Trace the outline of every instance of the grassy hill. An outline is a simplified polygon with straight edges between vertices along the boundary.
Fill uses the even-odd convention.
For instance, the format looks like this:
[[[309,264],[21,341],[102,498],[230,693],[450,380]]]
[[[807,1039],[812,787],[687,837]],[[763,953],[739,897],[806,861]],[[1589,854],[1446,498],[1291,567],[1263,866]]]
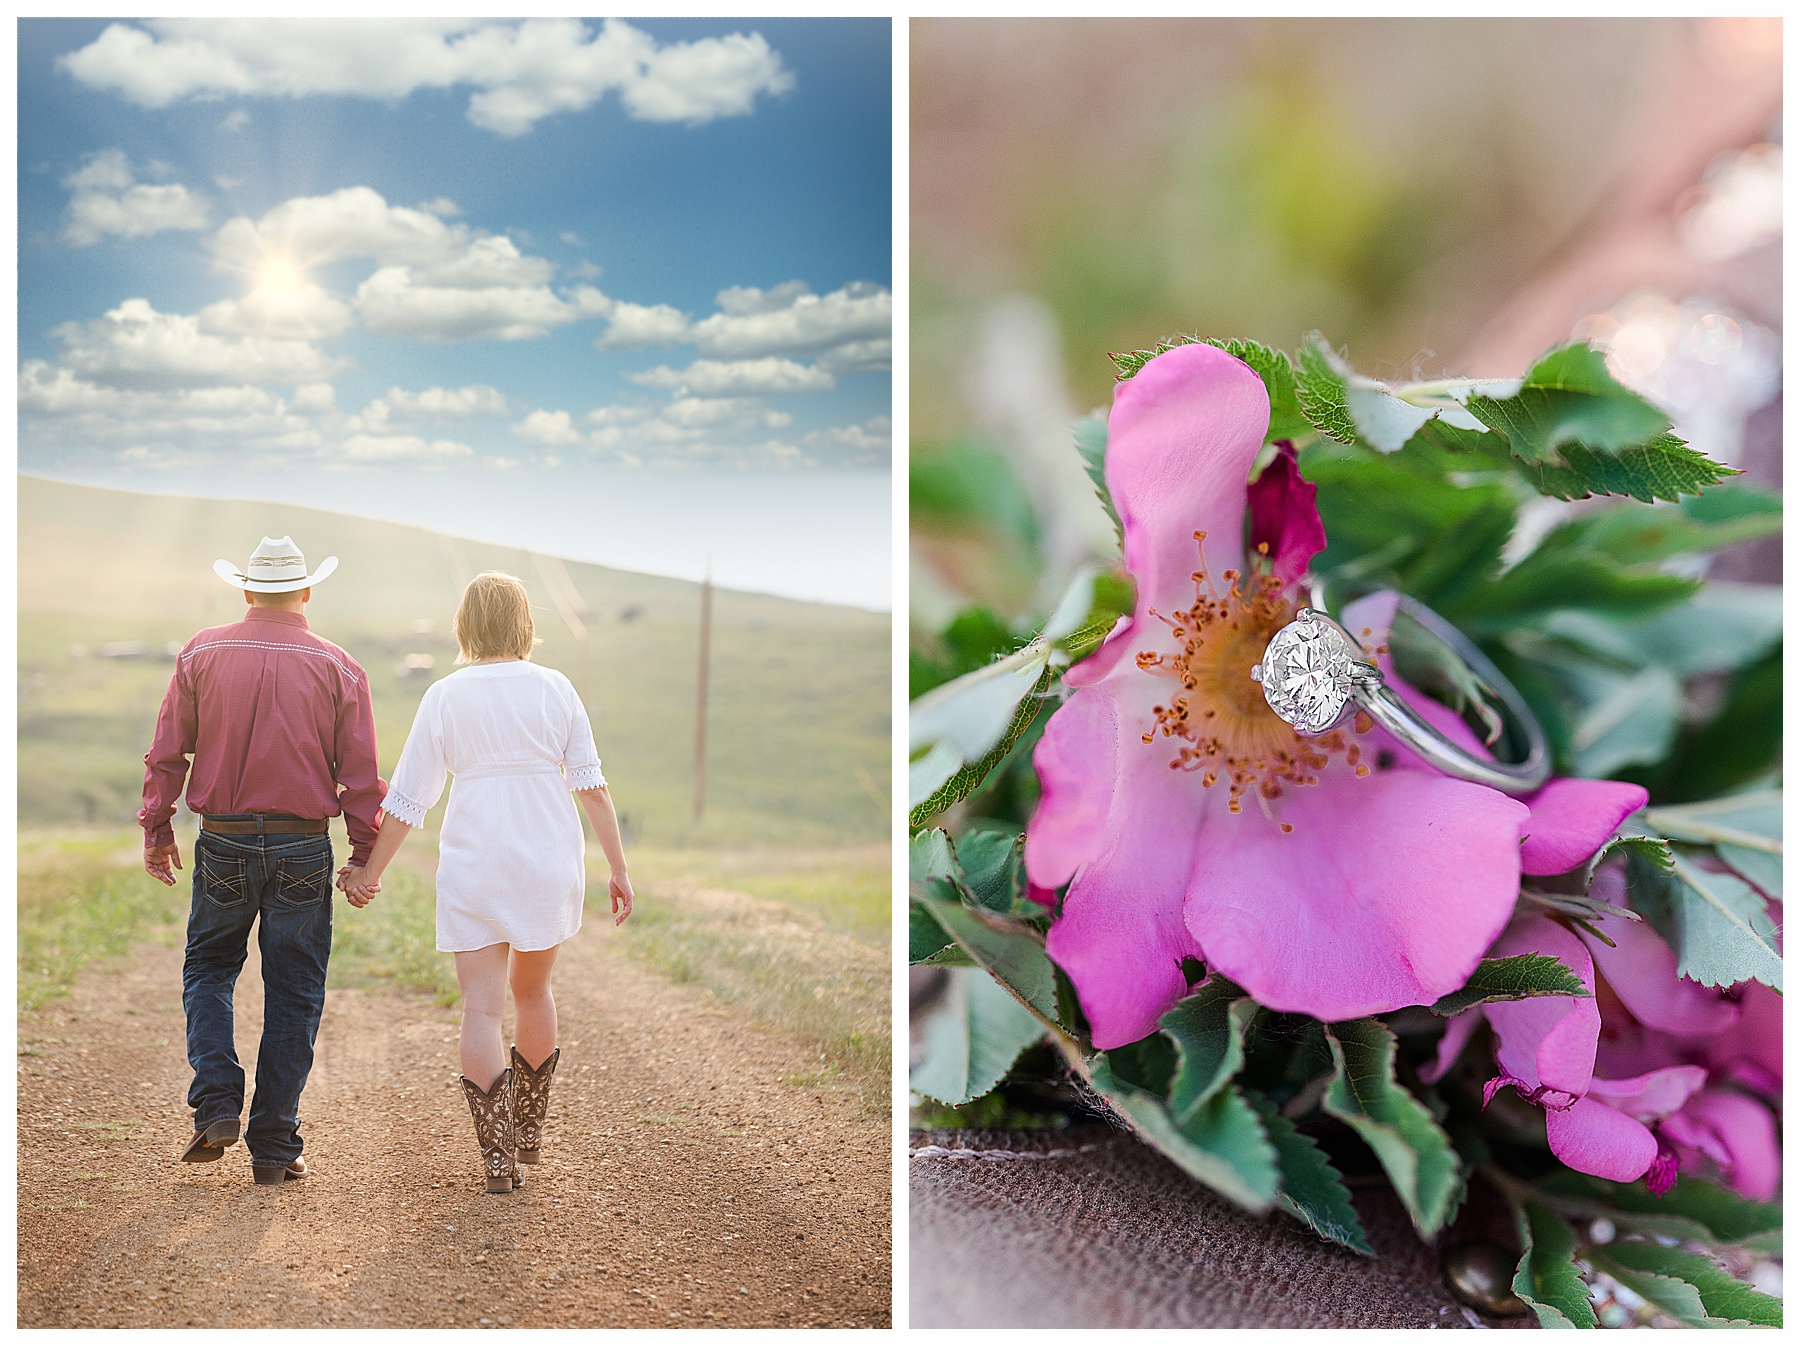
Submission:
[[[314,631],[348,649],[370,673],[384,774],[393,768],[424,687],[452,670],[456,647],[447,633],[463,581],[478,571],[501,568],[523,578],[532,596],[543,662],[568,674],[582,691],[629,839],[655,846],[829,845],[885,839],[888,834],[890,620],[887,615],[726,590],[715,591],[706,816],[697,826],[690,818],[699,585],[531,554],[407,527],[286,505],[155,496],[19,478],[19,811],[24,825],[130,822],[138,806],[144,752],[173,666],[164,652],[202,627],[237,620],[243,598],[211,574],[216,557],[242,563],[261,536],[291,534],[313,564],[336,553],[340,569],[317,588],[307,614]],[[432,670],[406,672],[407,656],[432,656]],[[561,613],[567,611],[586,628],[585,651]]]

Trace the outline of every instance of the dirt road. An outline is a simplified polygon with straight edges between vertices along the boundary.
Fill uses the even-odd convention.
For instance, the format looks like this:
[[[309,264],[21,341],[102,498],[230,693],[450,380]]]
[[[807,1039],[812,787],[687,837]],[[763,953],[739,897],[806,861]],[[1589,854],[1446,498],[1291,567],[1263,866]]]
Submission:
[[[21,1024],[19,1078],[19,1326],[36,1327],[257,1327],[886,1326],[890,1320],[890,1164],[887,1120],[866,1115],[853,1091],[810,1086],[818,1060],[792,1041],[742,1023],[701,990],[664,981],[626,959],[595,921],[566,948],[556,976],[564,1048],[542,1162],[511,1197],[483,1193],[466,1106],[457,1085],[455,1012],[400,992],[333,990],[301,1111],[311,1178],[279,1188],[255,1188],[241,1143],[218,1164],[182,1165],[176,1159],[190,1132],[178,949],[142,945],[122,966],[88,970],[70,998]],[[262,995],[254,947],[238,992],[240,1051],[251,1074]]]

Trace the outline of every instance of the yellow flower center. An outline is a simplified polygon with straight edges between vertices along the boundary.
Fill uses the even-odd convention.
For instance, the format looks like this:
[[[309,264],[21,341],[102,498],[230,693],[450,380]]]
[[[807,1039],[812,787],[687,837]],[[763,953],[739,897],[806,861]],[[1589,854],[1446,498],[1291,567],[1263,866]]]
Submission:
[[[1359,747],[1340,729],[1316,736],[1301,736],[1271,710],[1249,670],[1259,663],[1272,637],[1292,620],[1297,605],[1285,595],[1283,581],[1265,570],[1254,576],[1246,589],[1237,570],[1221,572],[1227,589],[1220,595],[1204,570],[1204,532],[1197,532],[1202,568],[1194,572],[1195,598],[1191,607],[1166,614],[1150,611],[1169,626],[1179,648],[1172,656],[1148,650],[1137,655],[1138,668],[1174,679],[1181,689],[1167,704],[1154,707],[1155,727],[1142,738],[1149,745],[1159,736],[1181,741],[1170,769],[1202,772],[1202,785],[1210,788],[1222,778],[1228,782],[1230,813],[1241,812],[1241,797],[1253,790],[1263,802],[1279,798],[1287,786],[1314,785],[1333,755],[1341,754],[1359,777],[1369,774]],[[1355,722],[1356,733],[1366,733],[1373,723],[1360,711]],[[1282,822],[1282,832],[1292,832],[1292,825]]]

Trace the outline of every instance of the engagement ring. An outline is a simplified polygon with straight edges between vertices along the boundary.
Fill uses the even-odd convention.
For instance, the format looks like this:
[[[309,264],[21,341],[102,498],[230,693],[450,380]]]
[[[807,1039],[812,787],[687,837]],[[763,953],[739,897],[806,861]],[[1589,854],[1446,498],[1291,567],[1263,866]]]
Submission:
[[[1432,638],[1442,643],[1493,692],[1524,741],[1525,758],[1517,764],[1477,757],[1451,741],[1385,686],[1382,672],[1368,657],[1360,643],[1326,613],[1309,607],[1300,609],[1294,620],[1275,634],[1250,676],[1261,684],[1268,706],[1303,736],[1326,733],[1359,708],[1425,760],[1442,772],[1514,795],[1528,795],[1539,789],[1550,776],[1550,761],[1543,729],[1519,693],[1470,640],[1454,627],[1416,601],[1402,596],[1398,607]]]

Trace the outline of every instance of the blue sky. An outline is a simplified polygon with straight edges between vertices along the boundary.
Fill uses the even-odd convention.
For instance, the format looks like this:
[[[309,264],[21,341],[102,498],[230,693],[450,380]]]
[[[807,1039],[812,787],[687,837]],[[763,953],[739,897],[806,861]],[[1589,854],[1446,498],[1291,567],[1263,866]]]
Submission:
[[[709,543],[720,579],[760,588],[886,606],[891,329],[891,42],[886,20],[557,20],[288,25],[269,22],[29,20],[19,23],[21,470],[135,488],[331,503],[373,516],[449,526],[446,513],[503,542],[535,518],[572,513],[564,553],[668,573],[696,574],[705,557],[654,545],[657,502],[686,515],[664,533]],[[631,502],[632,528],[605,526],[610,501]],[[872,554],[844,558],[847,521]],[[591,495],[595,518],[569,507]],[[840,580],[819,575],[836,555]]]

